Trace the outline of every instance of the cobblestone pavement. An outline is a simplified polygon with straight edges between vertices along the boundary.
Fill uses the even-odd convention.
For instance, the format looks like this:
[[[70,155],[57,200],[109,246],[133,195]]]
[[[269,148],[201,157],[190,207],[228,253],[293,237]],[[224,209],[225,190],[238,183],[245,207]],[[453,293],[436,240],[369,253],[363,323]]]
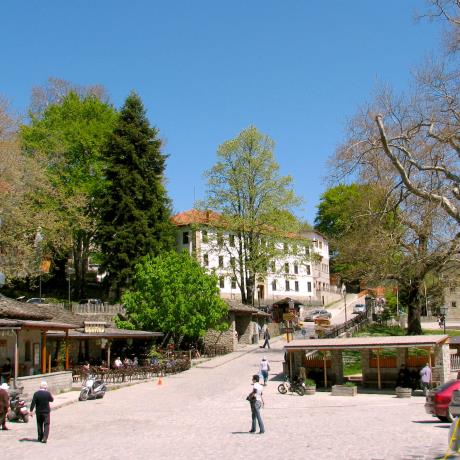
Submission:
[[[235,359],[218,359],[213,366],[194,368],[182,374],[165,378],[162,385],[157,385],[157,380],[109,392],[103,400],[76,403],[52,412],[50,440],[46,445],[31,441],[36,436],[34,419],[28,424],[10,424],[11,430],[0,434],[1,458],[38,459],[140,459],[144,458],[189,460],[218,458],[235,460],[253,458],[276,459],[286,458],[313,459],[361,459],[365,460],[396,459],[408,460],[442,458],[447,445],[448,426],[425,414],[423,398],[397,399],[391,395],[360,394],[355,398],[333,397],[328,393],[318,392],[315,396],[281,395],[277,392],[277,373],[281,372],[283,356],[282,341],[274,343],[271,351],[257,349],[251,353],[242,354]],[[250,409],[244,397],[249,393],[251,376],[257,369],[263,353],[271,362],[271,379],[265,390],[266,408],[262,411],[266,427],[265,435],[252,435],[248,433],[250,426]]]

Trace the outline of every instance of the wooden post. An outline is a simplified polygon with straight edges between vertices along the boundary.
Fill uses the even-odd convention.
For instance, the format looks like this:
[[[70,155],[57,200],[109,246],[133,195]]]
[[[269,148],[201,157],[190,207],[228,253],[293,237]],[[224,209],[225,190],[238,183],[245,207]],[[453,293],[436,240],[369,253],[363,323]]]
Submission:
[[[69,331],[67,328],[65,336],[65,370],[68,370],[69,368]]]
[[[111,342],[112,341],[108,340],[107,345],[107,366],[110,370],[111,368],[111,361],[110,363],[111,357]]]
[[[48,353],[48,373],[51,373],[51,353]]]
[[[324,387],[327,388],[327,362],[326,351],[323,351],[323,355],[324,373]]]
[[[378,384],[378,388],[381,389],[381,380],[380,363],[380,351],[381,350],[377,349],[377,374]]]
[[[431,356],[432,351],[431,346],[428,350],[428,363],[431,369],[432,365],[432,361]]]
[[[289,352],[289,359],[290,363],[289,368],[289,372],[291,381],[293,381],[294,375],[293,377],[292,367],[293,369],[292,362],[292,352]]]
[[[14,357],[14,386],[16,390],[17,388],[18,366],[19,357],[18,346],[19,334],[19,330],[14,330],[15,338]]]
[[[42,374],[46,374],[47,362],[47,358],[46,339],[46,331],[42,331],[41,336],[42,345],[41,350],[41,359],[42,363],[41,370]]]

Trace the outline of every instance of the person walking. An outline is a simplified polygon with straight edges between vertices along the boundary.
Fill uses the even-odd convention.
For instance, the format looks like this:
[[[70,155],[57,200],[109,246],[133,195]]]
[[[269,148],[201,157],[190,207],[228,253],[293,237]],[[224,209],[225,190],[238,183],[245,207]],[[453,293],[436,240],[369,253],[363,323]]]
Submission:
[[[265,348],[267,345],[269,350],[270,348],[270,344],[269,342],[270,338],[270,334],[268,330],[268,328],[267,327],[264,331],[263,337],[264,339],[264,343],[262,347],[260,348]]]
[[[260,372],[263,378],[264,382],[264,386],[266,386],[268,379],[268,374],[270,370],[270,366],[268,361],[264,355],[260,363]]]
[[[0,421],[1,429],[5,431],[9,429],[6,426],[6,422],[7,414],[9,410],[9,395],[8,391],[9,387],[7,383],[3,383],[0,387]]]
[[[253,388],[251,393],[246,398],[250,403],[252,419],[252,425],[249,433],[256,433],[256,419],[259,426],[259,434],[263,434],[265,431],[264,424],[261,416],[260,411],[264,406],[263,393],[263,389],[259,382],[259,375],[253,375],[252,380],[252,384]]]
[[[426,363],[425,367],[421,369],[420,373],[421,379],[422,388],[425,396],[430,387],[432,375],[432,371],[430,365],[429,367],[429,363]]]
[[[48,386],[46,381],[42,381],[40,385],[40,389],[34,393],[30,409],[30,415],[33,416],[34,409],[36,408],[36,417],[38,437],[38,442],[47,443],[49,434],[50,420],[50,407],[49,403],[54,401],[54,398],[48,390]]]

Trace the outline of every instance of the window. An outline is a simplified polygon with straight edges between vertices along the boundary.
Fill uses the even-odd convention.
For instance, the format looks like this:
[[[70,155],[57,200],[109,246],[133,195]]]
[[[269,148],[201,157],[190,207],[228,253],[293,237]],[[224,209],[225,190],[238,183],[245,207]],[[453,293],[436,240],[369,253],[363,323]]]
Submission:
[[[289,280],[285,280],[285,291],[290,291],[290,284]]]
[[[305,254],[308,255],[310,254],[310,248],[309,246],[305,246]]]
[[[319,241],[319,249],[322,249],[323,248],[323,244],[322,241]]]
[[[299,282],[297,281],[295,281],[295,291],[297,291],[298,293],[299,289]]]
[[[299,273],[298,265],[295,263],[294,266],[294,273],[297,274]]]
[[[187,231],[188,232],[183,232],[182,237],[182,243],[185,244],[189,244],[189,232]]]
[[[310,265],[307,265],[306,268],[307,275],[311,275],[311,269]]]
[[[219,277],[219,286],[220,288],[224,288],[225,286],[225,280],[224,276],[220,276],[222,277]]]
[[[451,307],[454,308],[458,307],[457,306],[456,301],[452,301],[451,303]]]
[[[235,247],[235,236],[232,234],[230,234],[229,237],[229,246],[231,247]]]
[[[289,263],[285,263],[285,273],[288,274],[289,272]]]
[[[203,257],[203,265],[207,267],[208,265],[209,267],[209,259],[208,254],[204,254]]]
[[[307,290],[308,292],[312,292],[312,286],[311,282],[307,282]]]
[[[273,280],[271,284],[272,284],[272,291],[276,291],[277,289],[277,284],[276,280]]]
[[[223,268],[224,264],[224,258],[223,256],[219,256],[218,261],[219,268]]]
[[[283,246],[284,253],[287,254],[289,250],[288,244],[286,243],[284,243]]]
[[[236,266],[236,261],[235,257],[230,257],[230,265],[232,269],[233,267],[233,270]]]
[[[207,230],[203,230],[202,233],[202,242],[204,243],[208,243],[209,239],[208,238],[208,234]]]
[[[235,277],[232,277],[231,280],[231,287],[232,289],[236,289],[237,284],[236,280],[237,281]]]
[[[272,261],[271,264],[271,270],[272,272],[276,272],[276,265],[275,261]]]
[[[219,247],[222,247],[223,245],[223,237],[222,232],[217,232],[217,243]]]

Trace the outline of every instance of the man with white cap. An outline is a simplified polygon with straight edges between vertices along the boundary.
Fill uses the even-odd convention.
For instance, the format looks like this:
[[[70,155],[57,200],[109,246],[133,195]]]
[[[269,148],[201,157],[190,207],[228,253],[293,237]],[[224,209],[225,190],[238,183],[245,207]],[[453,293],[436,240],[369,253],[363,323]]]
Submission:
[[[46,381],[42,381],[40,385],[40,389],[36,392],[34,394],[30,408],[30,415],[33,416],[33,411],[36,406],[36,416],[38,436],[38,441],[46,444],[49,435],[50,417],[50,407],[49,403],[54,401],[54,398],[48,390],[48,386]]]
[[[9,408],[9,395],[8,391],[9,387],[7,383],[3,383],[0,387],[0,424],[2,428],[2,430],[9,430],[6,426],[6,418]]]

